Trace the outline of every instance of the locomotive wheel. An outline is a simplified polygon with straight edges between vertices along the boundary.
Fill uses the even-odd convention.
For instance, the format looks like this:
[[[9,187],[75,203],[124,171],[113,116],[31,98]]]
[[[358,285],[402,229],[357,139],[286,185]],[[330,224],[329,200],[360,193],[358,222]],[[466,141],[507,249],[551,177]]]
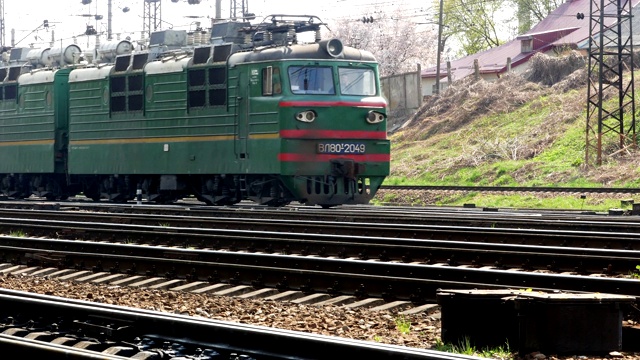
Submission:
[[[160,204],[167,205],[175,203],[178,199],[176,197],[170,196],[158,196],[154,201],[155,203]]]
[[[66,188],[63,188],[58,181],[54,179],[50,179],[46,187],[47,191],[44,196],[48,201],[63,200],[69,196],[66,194]]]
[[[263,204],[271,207],[282,207],[287,205],[291,202],[281,198],[276,198],[278,199],[274,199]]]
[[[96,202],[100,201],[101,200],[101,196],[99,192],[95,191],[85,191],[84,193],[85,197],[86,197]]]
[[[62,201],[66,200],[70,197],[69,196],[68,194],[61,194],[57,195],[51,194],[49,194],[44,197],[49,201],[58,201],[56,200]]]
[[[207,205],[212,206],[215,204],[206,198],[201,196],[196,196],[197,200],[203,202]]]
[[[84,196],[95,201],[100,201],[101,197],[101,195],[99,189],[99,185],[96,181],[92,181],[84,184],[86,185],[84,190],[83,191]]]
[[[225,206],[234,205],[240,202],[240,200],[237,200],[233,198],[228,198],[226,197],[216,202],[212,205],[221,206]]]
[[[325,209],[329,209],[329,208],[337,206],[336,204],[318,204],[322,207],[321,208]]]

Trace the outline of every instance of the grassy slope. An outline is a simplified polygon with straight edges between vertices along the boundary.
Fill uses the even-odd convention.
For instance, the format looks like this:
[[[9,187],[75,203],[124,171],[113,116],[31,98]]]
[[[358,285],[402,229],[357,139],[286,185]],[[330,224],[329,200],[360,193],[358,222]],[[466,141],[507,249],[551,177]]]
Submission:
[[[576,86],[580,81],[570,78],[552,87],[546,87],[527,82],[518,76],[512,76],[495,83],[478,82],[474,83],[466,82],[444,92],[442,101],[430,105],[424,115],[418,117],[402,130],[392,135],[392,154],[391,175],[384,184],[465,185],[606,187],[636,187],[640,186],[638,152],[623,152],[614,156],[607,156],[600,167],[585,167],[586,121],[586,86]],[[458,205],[469,202],[488,206],[568,208],[585,208],[585,200],[568,197],[544,199],[540,197],[482,196],[467,194],[462,196],[439,197],[431,202]],[[608,199],[599,199],[586,205],[599,210],[620,206],[620,195],[613,195]],[[615,148],[615,140],[602,146],[611,154]],[[377,200],[387,201],[391,195],[382,193]],[[585,76],[583,72],[573,77]],[[613,98],[606,101],[617,101]]]

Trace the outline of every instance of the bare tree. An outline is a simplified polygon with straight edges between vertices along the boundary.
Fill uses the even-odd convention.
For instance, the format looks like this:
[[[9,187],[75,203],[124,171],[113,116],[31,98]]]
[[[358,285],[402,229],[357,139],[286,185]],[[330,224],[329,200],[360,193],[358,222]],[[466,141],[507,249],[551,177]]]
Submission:
[[[403,18],[401,6],[390,15],[381,10],[375,11],[375,15],[363,14],[361,19],[341,19],[330,25],[332,36],[340,39],[348,45],[369,51],[374,54],[380,65],[381,76],[386,76],[415,70],[417,63],[426,64],[431,64],[435,62],[437,35],[431,28],[423,29],[421,25]]]

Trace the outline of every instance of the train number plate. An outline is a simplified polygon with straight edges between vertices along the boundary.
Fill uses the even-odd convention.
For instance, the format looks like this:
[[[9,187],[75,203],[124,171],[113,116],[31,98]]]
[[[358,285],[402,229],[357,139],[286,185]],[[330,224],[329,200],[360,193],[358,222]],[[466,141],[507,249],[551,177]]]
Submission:
[[[324,154],[364,154],[366,150],[365,144],[361,143],[317,143],[317,153]]]

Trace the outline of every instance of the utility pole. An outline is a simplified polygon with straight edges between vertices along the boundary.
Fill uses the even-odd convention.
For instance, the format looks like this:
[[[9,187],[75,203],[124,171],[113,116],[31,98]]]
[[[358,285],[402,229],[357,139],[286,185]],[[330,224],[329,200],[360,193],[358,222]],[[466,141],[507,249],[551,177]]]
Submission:
[[[108,0],[108,9],[107,20],[108,24],[107,31],[107,40],[111,40],[112,38],[112,0]]]
[[[443,0],[439,0],[439,10],[438,33],[438,37],[437,54],[436,75],[435,90],[434,94],[439,96],[440,88],[440,69],[441,63],[442,41],[443,17]]]
[[[222,15],[221,14],[221,4],[222,0],[216,0],[215,5],[215,20],[220,20]]]
[[[4,0],[0,0],[0,47],[6,45],[5,38],[5,27],[4,6]]]

